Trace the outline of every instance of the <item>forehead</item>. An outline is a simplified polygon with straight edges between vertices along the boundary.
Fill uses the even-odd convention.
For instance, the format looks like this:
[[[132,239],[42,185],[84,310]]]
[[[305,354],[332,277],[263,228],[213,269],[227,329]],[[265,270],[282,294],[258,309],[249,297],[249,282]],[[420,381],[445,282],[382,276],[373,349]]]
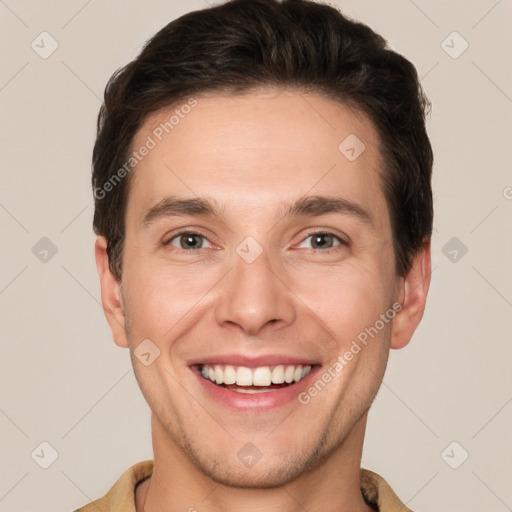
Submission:
[[[286,90],[268,90],[237,95],[200,95],[160,110],[149,116],[134,138],[132,150],[137,151],[145,145],[151,148],[132,171],[128,205],[135,204],[140,215],[167,195],[205,196],[217,198],[220,204],[229,204],[233,214],[239,208],[247,214],[247,206],[252,205],[254,215],[263,211],[271,211],[278,202],[295,200],[308,195],[332,195],[365,204],[379,218],[386,207],[381,187],[381,159],[376,132],[371,122],[362,114],[337,101],[315,94]]]

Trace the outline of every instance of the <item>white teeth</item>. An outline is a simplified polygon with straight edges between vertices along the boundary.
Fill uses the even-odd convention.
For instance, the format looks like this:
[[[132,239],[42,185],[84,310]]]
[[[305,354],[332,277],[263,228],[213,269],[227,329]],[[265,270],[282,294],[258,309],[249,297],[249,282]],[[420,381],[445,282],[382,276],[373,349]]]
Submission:
[[[253,384],[252,376],[252,372],[249,368],[240,366],[242,367],[238,367],[236,377],[236,384],[239,386],[252,386]]]
[[[284,376],[285,382],[287,383],[291,383],[294,379],[294,374],[295,368],[292,366],[288,366],[285,371]]]
[[[277,384],[285,383],[284,382],[284,369],[283,365],[278,365],[273,369],[271,377],[272,383]]]
[[[223,377],[223,372],[220,366],[216,365],[214,369],[215,374],[215,378],[216,384],[221,384],[224,382]]]
[[[229,385],[235,384],[236,382],[236,370],[231,365],[227,365],[224,370],[224,384]]]
[[[253,382],[251,383],[255,386],[268,386],[272,383],[271,376],[271,372],[269,367],[259,367],[254,370],[252,378]]]
[[[239,393],[251,394],[255,394],[274,391],[271,389],[256,389],[249,387],[245,387],[247,388],[240,387],[232,390],[235,391]]]
[[[274,367],[264,366],[251,369],[243,366],[237,367],[230,365],[202,365],[200,371],[203,377],[217,384],[244,386],[245,387],[256,386],[261,388],[271,386],[271,384],[278,384],[298,382],[304,378],[311,372],[311,365],[278,365]]]

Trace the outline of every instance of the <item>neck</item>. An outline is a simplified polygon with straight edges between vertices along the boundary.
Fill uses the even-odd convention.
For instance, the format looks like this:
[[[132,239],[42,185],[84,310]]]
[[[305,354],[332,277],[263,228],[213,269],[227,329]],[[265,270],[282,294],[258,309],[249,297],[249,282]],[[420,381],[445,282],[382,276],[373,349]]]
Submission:
[[[153,413],[152,418],[152,432],[154,456],[154,467],[152,476],[136,488],[136,512],[174,512],[207,510],[213,512],[239,512],[240,503],[244,503],[244,511],[250,512],[263,511],[295,512],[305,510],[312,512],[332,510],[334,502],[337,511],[368,512],[373,510],[365,504],[360,491],[360,465],[366,418],[366,413],[362,416],[340,446],[316,466],[285,485],[272,488],[235,488],[214,482],[211,478],[202,473],[180,448],[172,440]]]

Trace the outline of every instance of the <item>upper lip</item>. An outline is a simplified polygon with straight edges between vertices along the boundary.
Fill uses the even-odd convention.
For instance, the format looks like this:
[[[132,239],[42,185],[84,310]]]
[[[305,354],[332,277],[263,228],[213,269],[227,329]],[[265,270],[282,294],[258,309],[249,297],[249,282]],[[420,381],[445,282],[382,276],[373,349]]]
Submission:
[[[202,365],[200,364],[211,365],[215,365],[226,364],[234,366],[241,366],[251,368],[281,365],[309,365],[311,366],[319,364],[317,360],[312,359],[280,354],[254,356],[250,356],[237,354],[226,354],[222,355],[218,355],[194,358],[187,361],[188,366]]]

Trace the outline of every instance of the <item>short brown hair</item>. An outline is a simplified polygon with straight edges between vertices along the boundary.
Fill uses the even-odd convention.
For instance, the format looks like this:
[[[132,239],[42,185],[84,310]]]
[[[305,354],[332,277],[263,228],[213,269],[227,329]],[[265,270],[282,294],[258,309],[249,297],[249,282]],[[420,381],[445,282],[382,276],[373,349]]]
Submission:
[[[403,276],[410,267],[411,258],[431,236],[433,217],[431,179],[433,156],[425,125],[429,103],[422,90],[415,67],[407,59],[388,48],[385,40],[366,25],[350,20],[332,7],[305,0],[231,0],[225,4],[189,13],[168,24],[149,40],[137,58],[113,74],[107,85],[97,124],[97,136],[93,152],[93,187],[95,199],[94,228],[96,234],[105,236],[111,272],[120,279],[125,225],[124,220],[130,180],[128,176],[111,186],[107,195],[104,186],[112,179],[127,160],[135,134],[150,113],[188,97],[206,92],[241,93],[263,86],[282,86],[320,93],[340,102],[355,106],[371,119],[379,136],[384,164],[383,188],[390,213],[397,273]]]

